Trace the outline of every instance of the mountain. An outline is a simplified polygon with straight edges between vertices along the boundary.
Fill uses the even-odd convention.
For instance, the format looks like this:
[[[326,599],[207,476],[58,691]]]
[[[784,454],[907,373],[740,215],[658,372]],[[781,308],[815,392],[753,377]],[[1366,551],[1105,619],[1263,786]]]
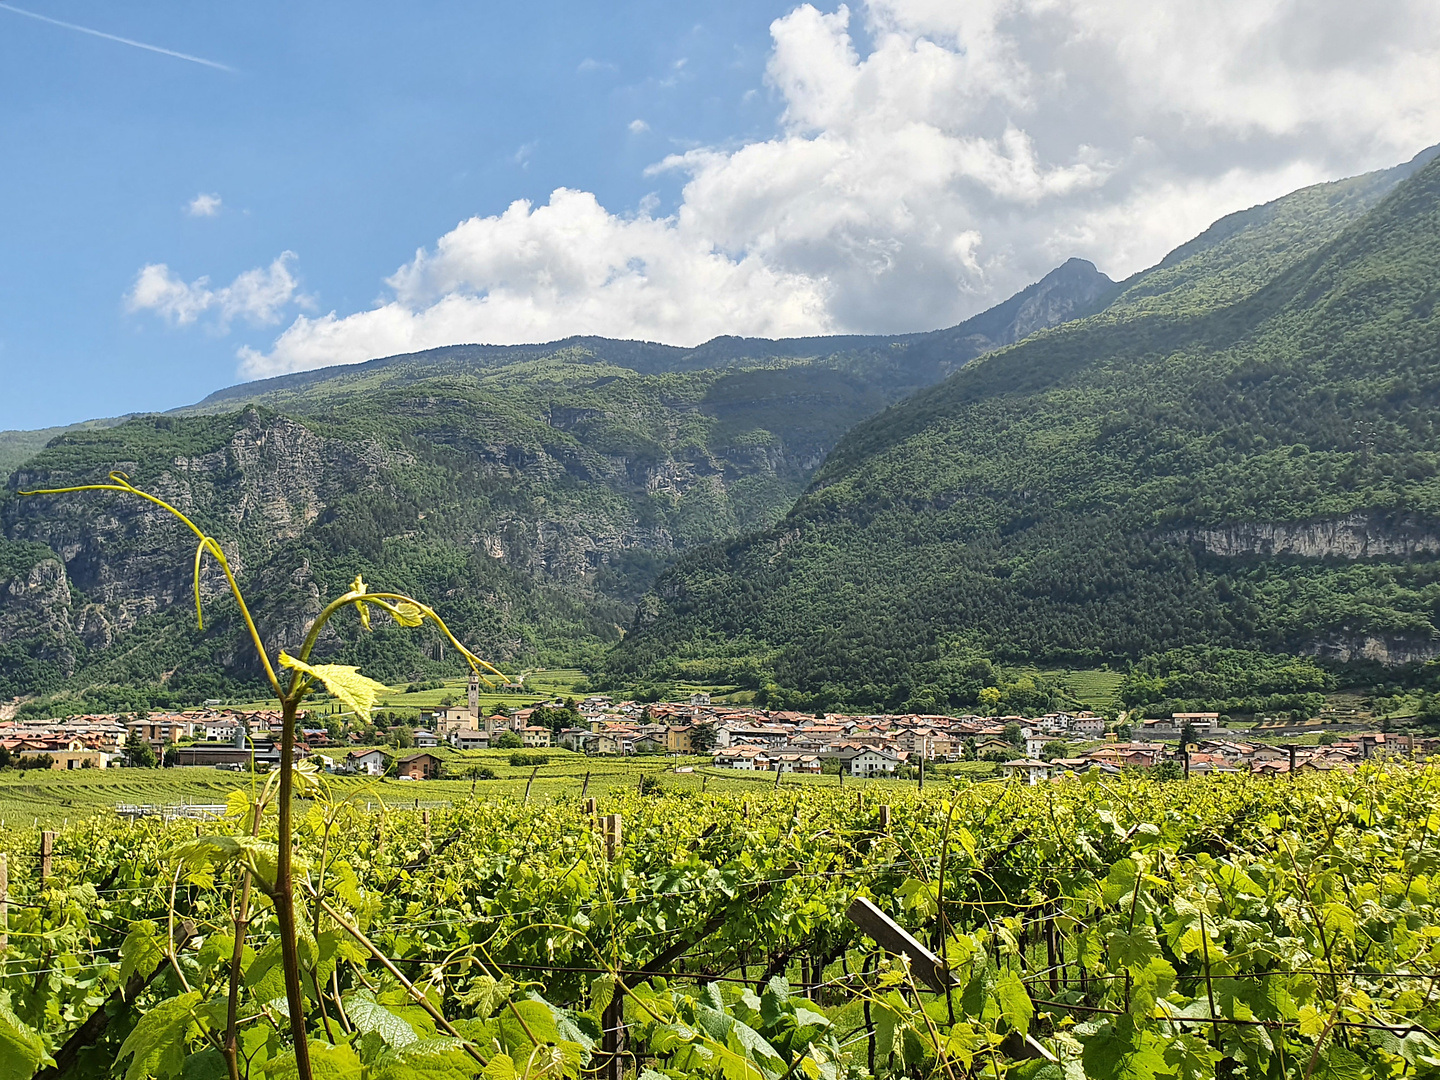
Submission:
[[[19,498],[17,491],[96,482],[116,468],[181,508],[226,544],[268,642],[293,644],[324,598],[338,594],[358,572],[373,584],[406,590],[435,604],[482,653],[509,665],[595,660],[633,618],[635,602],[682,550],[771,526],[793,503],[836,442],[858,421],[956,371],[981,354],[1092,308],[1114,285],[1091,265],[1074,259],[1009,301],[950,330],[891,337],[833,337],[774,341],[723,337],[693,349],[593,338],[517,347],[459,346],[244,384],[171,414],[67,430],[16,470],[0,503],[0,696],[93,687],[71,703],[121,707],[220,696],[254,675],[234,611],[211,571],[204,584],[214,610],[197,633],[189,600],[193,543],[181,527],[150,506],[105,494]],[[324,650],[388,679],[411,678],[446,668],[439,639],[380,630],[370,639],[341,628]]]
[[[928,709],[974,703],[988,659],[1094,664],[1192,646],[1224,646],[1399,664],[1440,656],[1440,453],[1435,420],[1440,401],[1440,164],[1433,149],[1400,168],[1302,191],[1223,220],[1149,270],[1119,284],[1098,313],[1029,335],[859,424],[839,442],[791,511],[768,531],[687,552],[642,601],[632,630],[609,659],[606,677],[617,682],[685,677],[744,681],[793,706],[858,705]]]

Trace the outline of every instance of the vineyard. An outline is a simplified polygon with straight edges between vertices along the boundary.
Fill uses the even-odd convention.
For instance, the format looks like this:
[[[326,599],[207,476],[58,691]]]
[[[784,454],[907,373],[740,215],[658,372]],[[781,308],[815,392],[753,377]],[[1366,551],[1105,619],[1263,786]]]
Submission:
[[[295,895],[308,1068],[322,1078],[722,1077],[726,1080],[836,1080],[864,1077],[1379,1077],[1440,1074],[1440,921],[1437,917],[1435,771],[1370,765],[1359,773],[1274,781],[1231,776],[1184,782],[1089,778],[1041,788],[1000,785],[751,788],[747,793],[613,789],[595,799],[477,794],[439,810],[388,809],[305,776],[295,835]],[[276,867],[274,792],[236,791],[221,822],[129,825],[96,817],[57,832],[44,859],[28,834],[8,837],[8,933],[0,995],[0,1077],[252,1078],[297,1076],[275,907],[266,889]],[[910,956],[850,918],[857,897],[869,899],[916,941]]]

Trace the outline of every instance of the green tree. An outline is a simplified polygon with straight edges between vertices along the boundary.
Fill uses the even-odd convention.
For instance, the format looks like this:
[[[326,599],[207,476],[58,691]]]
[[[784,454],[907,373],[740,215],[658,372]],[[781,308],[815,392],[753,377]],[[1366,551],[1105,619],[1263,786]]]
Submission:
[[[122,753],[125,766],[143,768],[152,768],[156,766],[157,762],[156,754],[148,742],[138,732],[132,731],[127,737]]]
[[[523,747],[523,740],[518,734],[509,730],[502,732],[492,740],[492,747],[498,749],[513,749]]]
[[[1150,776],[1157,781],[1171,781],[1183,779],[1183,767],[1180,762],[1173,760],[1167,760],[1153,767],[1150,771]]]
[[[714,750],[717,739],[714,725],[710,723],[695,725],[691,733],[691,746],[696,753],[709,753]]]
[[[1025,740],[1021,725],[1012,721],[1004,726],[1003,738],[1008,742],[1018,747],[1024,746]]]
[[[413,730],[408,726],[401,724],[391,729],[389,736],[389,745],[398,748],[409,748],[414,746],[414,739]]]

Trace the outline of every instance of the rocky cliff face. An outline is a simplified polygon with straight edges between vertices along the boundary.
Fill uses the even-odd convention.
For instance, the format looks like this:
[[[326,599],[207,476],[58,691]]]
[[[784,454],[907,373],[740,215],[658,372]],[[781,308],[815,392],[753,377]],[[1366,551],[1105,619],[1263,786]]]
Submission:
[[[1412,518],[1389,520],[1372,515],[1352,514],[1343,517],[1306,522],[1282,523],[1237,523],[1231,525],[1193,528],[1178,535],[1181,539],[1199,546],[1210,554],[1222,556],[1292,556],[1304,558],[1337,558],[1350,560],[1377,557],[1408,557],[1440,553],[1440,527]]]

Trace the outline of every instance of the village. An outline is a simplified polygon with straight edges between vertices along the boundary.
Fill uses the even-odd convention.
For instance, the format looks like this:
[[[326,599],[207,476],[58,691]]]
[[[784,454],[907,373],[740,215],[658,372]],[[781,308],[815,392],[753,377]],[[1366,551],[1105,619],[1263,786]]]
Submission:
[[[301,713],[296,751],[329,771],[420,780],[444,776],[451,752],[493,749],[542,750],[553,746],[596,757],[643,755],[708,756],[714,768],[756,773],[832,774],[867,779],[906,779],[938,765],[969,761],[992,762],[996,774],[1033,784],[1094,768],[1104,773],[1162,768],[1183,776],[1222,772],[1348,771],[1371,756],[1424,754],[1435,748],[1411,735],[1374,731],[1320,732],[1320,746],[1253,740],[1224,726],[1216,713],[1184,713],[1161,719],[1109,721],[1091,711],[1053,712],[1040,716],[813,714],[712,703],[708,694],[695,692],[688,701],[643,704],[595,694],[579,702],[557,700],[482,716],[478,679],[470,679],[466,703],[420,712],[418,726],[406,727],[402,746],[359,745],[364,739],[331,718],[321,727]],[[191,766],[260,771],[279,763],[280,711],[208,708],[130,718],[115,714],[0,722],[0,765],[67,770],[142,765]]]

